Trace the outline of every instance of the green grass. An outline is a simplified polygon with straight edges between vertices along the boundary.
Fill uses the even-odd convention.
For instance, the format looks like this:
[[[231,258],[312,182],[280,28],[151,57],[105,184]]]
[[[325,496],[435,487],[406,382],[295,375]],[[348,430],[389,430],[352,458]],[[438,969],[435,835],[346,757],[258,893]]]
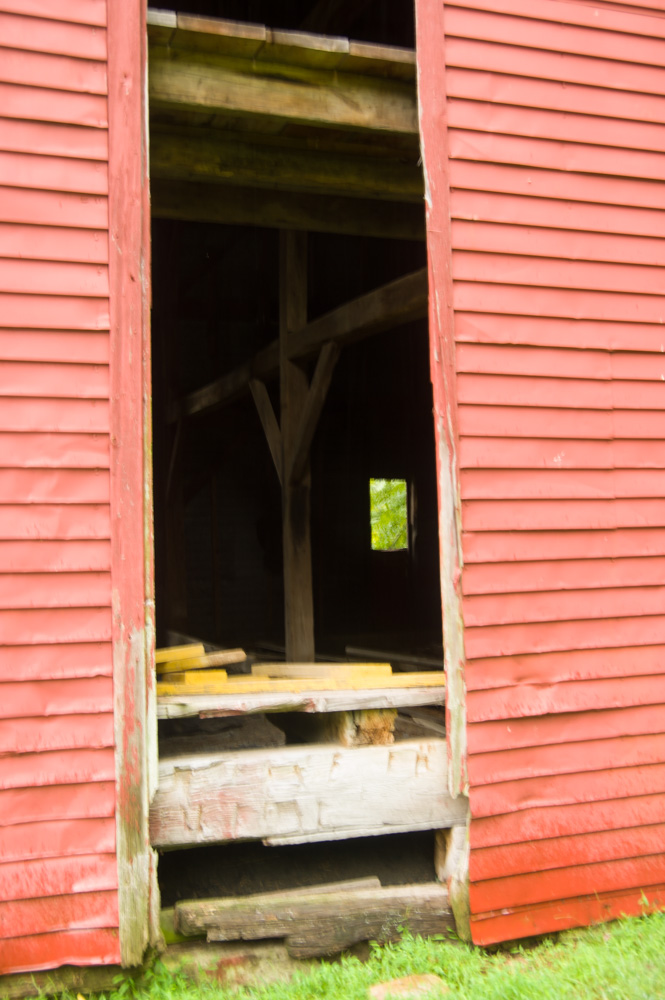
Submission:
[[[365,1000],[367,988],[374,983],[416,973],[436,973],[449,985],[448,1000],[602,1000],[654,1000],[665,997],[665,912],[606,925],[562,934],[558,941],[546,940],[532,948],[489,953],[451,940],[422,939],[406,936],[400,944],[373,948],[370,959],[364,963],[353,957],[336,962],[323,962],[308,971],[297,972],[290,982],[236,990],[233,994],[212,980],[201,977],[197,983],[183,973],[170,974],[160,962],[139,982],[124,980],[113,993],[101,996],[106,1000],[223,1000],[228,997],[245,1000]]]

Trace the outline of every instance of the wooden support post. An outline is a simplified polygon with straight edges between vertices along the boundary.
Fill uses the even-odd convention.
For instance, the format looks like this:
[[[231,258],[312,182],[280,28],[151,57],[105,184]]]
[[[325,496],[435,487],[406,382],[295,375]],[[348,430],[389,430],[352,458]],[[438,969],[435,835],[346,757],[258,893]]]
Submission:
[[[283,476],[282,489],[283,543],[286,661],[315,660],[310,526],[310,507],[311,473],[306,460],[299,482],[293,485],[287,476]],[[280,391],[282,458],[282,470],[290,469],[300,427],[300,417],[307,400],[309,387],[306,373],[296,362],[288,359],[289,334],[305,326],[307,319],[307,246],[305,234],[286,230],[280,234]]]

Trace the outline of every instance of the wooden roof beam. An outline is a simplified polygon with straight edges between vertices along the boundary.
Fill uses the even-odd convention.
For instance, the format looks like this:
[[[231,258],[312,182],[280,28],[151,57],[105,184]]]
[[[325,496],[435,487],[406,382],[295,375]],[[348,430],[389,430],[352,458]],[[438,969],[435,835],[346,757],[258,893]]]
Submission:
[[[149,99],[151,108],[158,110],[207,112],[213,115],[252,117],[305,125],[403,135],[418,135],[417,101],[413,83],[381,76],[373,76],[295,64],[291,61],[270,62],[178,48],[152,43],[149,55]]]
[[[418,164],[419,150],[416,141],[405,163],[388,152],[384,155],[357,154],[288,143],[254,141],[213,130],[197,128],[160,130],[158,126],[150,132],[150,171],[153,178],[276,189],[283,189],[330,195],[422,203],[424,192],[422,171]]]
[[[288,352],[289,361],[313,356],[325,343],[334,342],[340,346],[427,316],[428,296],[427,269],[421,269],[349,302],[290,334]],[[201,415],[238,397],[247,389],[251,378],[264,380],[277,374],[279,370],[279,341],[275,340],[246,363],[211,383],[183,397],[175,406],[171,416],[172,420],[188,416]]]
[[[234,225],[252,225],[265,227],[375,237],[385,239],[425,240],[424,203],[410,204],[366,198],[337,196],[262,188],[240,187],[156,178],[151,182],[151,212],[154,217]]]

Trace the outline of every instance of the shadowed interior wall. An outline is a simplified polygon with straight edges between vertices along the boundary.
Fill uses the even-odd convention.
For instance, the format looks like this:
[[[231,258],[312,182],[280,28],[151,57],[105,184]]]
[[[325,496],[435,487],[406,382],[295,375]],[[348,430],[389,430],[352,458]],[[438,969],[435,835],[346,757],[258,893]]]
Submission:
[[[468,775],[471,811],[470,902],[473,939],[482,945],[641,911],[643,893],[653,904],[665,903],[665,604],[665,392],[664,337],[665,22],[662,1],[639,13],[622,5],[523,0],[420,1],[420,31],[438,31],[438,52],[445,61],[445,114],[431,97],[434,67],[419,53],[425,166],[431,198],[449,198],[445,222],[437,227],[430,204],[435,366],[451,344],[457,400],[445,399],[457,419],[456,470],[460,494],[463,562],[461,592],[466,660]],[[453,280],[448,288],[434,256],[440,241],[447,242]]]

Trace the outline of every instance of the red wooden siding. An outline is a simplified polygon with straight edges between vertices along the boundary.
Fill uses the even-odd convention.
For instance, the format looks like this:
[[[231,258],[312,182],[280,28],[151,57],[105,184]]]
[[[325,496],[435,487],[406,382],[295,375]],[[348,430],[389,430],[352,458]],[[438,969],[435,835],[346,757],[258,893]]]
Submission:
[[[0,973],[76,964],[116,963],[120,960],[115,821],[115,784],[112,663],[109,418],[108,154],[105,0],[0,0],[0,451]]]
[[[445,224],[452,270],[452,317],[446,320],[436,302],[432,325],[455,349],[463,568],[461,582],[466,661],[468,774],[471,814],[470,897],[473,940],[482,945],[640,911],[642,892],[654,905],[665,903],[665,459],[665,184],[665,33],[664,4],[595,4],[534,0],[448,0],[443,4],[421,0],[419,16],[438,26],[439,52],[445,59],[446,115],[436,113],[422,93],[434,76],[419,54],[424,143],[442,155],[424,157],[431,191],[447,169],[449,209]],[[430,208],[430,244],[442,236]],[[433,271],[434,294],[443,295],[444,278]]]

